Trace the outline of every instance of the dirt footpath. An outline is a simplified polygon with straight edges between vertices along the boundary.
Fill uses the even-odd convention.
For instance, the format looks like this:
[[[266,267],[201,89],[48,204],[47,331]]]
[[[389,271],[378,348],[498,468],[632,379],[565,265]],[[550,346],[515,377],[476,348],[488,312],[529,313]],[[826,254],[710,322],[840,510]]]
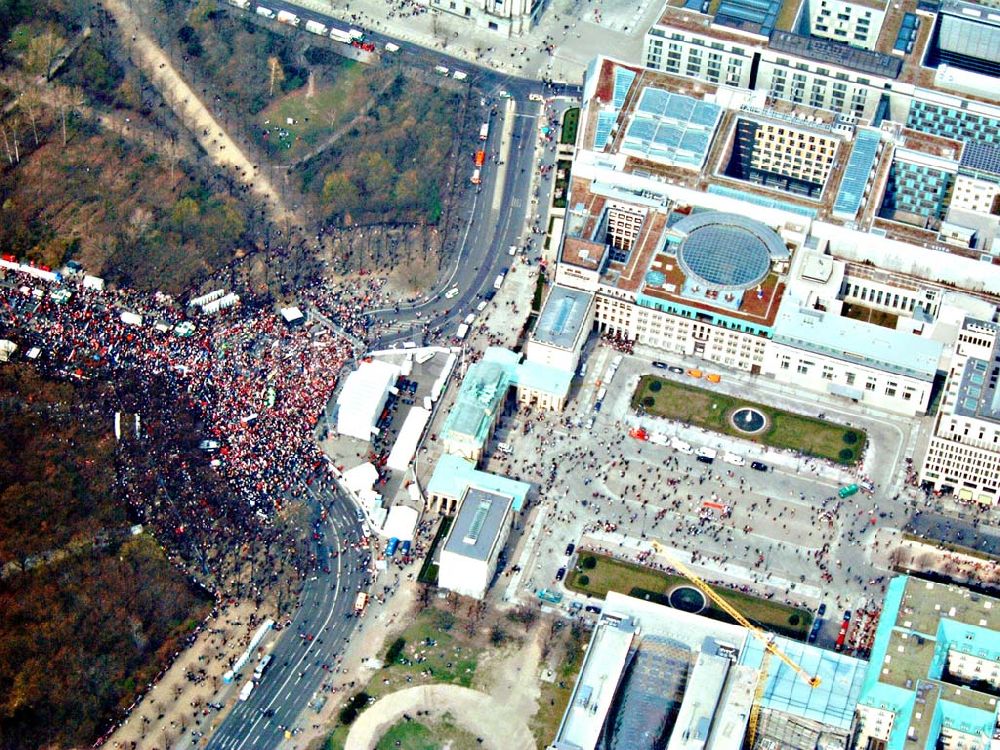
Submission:
[[[454,685],[438,684],[408,688],[387,695],[363,712],[352,726],[345,745],[352,750],[371,750],[386,731],[406,714],[412,715],[419,711],[426,711],[434,718],[449,712],[456,724],[483,741],[481,746],[495,750],[535,750],[534,739],[523,717],[505,700],[500,700],[482,692]]]
[[[115,19],[124,36],[125,45],[130,50],[132,60],[157,87],[177,116],[193,134],[216,165],[233,171],[239,181],[249,186],[252,191],[265,200],[275,220],[289,218],[290,213],[283,203],[277,190],[267,177],[242,151],[172,65],[169,58],[155,41],[144,32],[134,11],[121,0],[102,0],[103,4]]]

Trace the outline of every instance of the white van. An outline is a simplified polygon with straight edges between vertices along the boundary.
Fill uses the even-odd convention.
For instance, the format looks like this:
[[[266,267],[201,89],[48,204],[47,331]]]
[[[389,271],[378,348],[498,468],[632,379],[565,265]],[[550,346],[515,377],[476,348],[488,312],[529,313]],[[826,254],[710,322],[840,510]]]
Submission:
[[[694,453],[692,446],[686,442],[676,437],[672,437],[670,441],[671,447],[678,451],[687,455],[690,455]]]
[[[448,76],[449,72],[449,68],[439,65],[434,67],[434,71],[440,75],[444,76]]]
[[[746,465],[746,459],[742,456],[727,451],[723,456],[723,461],[734,466],[742,467]]]
[[[487,304],[488,304],[486,300],[481,300],[483,301],[480,301],[476,308],[477,312],[481,313],[487,306]]]
[[[471,325],[474,321],[476,317],[474,313],[470,313],[465,317],[464,322],[465,323],[471,326]]]
[[[718,455],[718,451],[710,447],[704,446],[697,449],[697,456],[708,459],[714,460]]]
[[[468,76],[465,72],[455,70],[452,74],[453,78],[460,81],[466,80]]]
[[[455,297],[459,294],[459,289],[456,287],[451,288],[445,295],[445,299],[451,299]]]
[[[387,42],[385,45],[385,51],[393,53],[398,52],[400,48],[399,46],[391,42]]]
[[[497,448],[498,452],[505,455],[509,455],[513,453],[513,448],[508,444],[502,442],[497,444]]]

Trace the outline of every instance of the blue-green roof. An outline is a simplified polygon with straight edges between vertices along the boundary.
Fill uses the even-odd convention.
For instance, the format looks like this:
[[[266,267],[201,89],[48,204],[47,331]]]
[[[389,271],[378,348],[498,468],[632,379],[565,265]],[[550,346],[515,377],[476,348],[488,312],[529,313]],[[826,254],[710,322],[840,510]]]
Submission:
[[[462,382],[457,399],[450,411],[441,430],[442,440],[454,435],[470,436],[479,443],[485,443],[496,412],[502,403],[510,387],[519,385],[563,396],[567,395],[572,373],[566,373],[551,367],[529,362],[519,363],[520,355],[512,351],[499,347],[490,347],[485,351],[482,359],[470,366]]]
[[[767,681],[762,699],[763,707],[834,726],[846,731],[850,729],[866,671],[867,661],[819,648],[809,644],[778,637],[777,644],[791,659],[800,665],[811,675],[820,677],[820,684],[815,688],[810,686],[796,673],[779,659],[773,657],[768,663]],[[757,638],[749,638],[740,662],[748,666],[759,667],[763,660],[764,648]]]
[[[530,484],[491,473],[478,470],[471,461],[449,454],[443,454],[438,461],[426,489],[426,495],[436,494],[448,497],[462,497],[469,486],[493,493],[512,496],[514,511],[521,511],[531,488]]]

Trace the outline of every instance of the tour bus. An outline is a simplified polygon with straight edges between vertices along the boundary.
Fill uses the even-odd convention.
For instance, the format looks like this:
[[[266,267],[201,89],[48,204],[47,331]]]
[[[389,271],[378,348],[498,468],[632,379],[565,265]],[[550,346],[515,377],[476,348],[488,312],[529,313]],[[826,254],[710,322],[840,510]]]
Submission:
[[[483,123],[480,130],[479,137],[481,141],[485,141],[488,139],[489,129],[489,123]]]

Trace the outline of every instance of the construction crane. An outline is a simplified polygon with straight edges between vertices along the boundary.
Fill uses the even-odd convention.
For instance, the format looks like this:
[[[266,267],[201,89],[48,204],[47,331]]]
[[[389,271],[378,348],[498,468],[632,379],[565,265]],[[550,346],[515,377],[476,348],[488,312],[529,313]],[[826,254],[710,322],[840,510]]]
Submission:
[[[654,540],[652,544],[654,550],[657,554],[661,555],[702,593],[743,627],[749,630],[756,639],[761,642],[767,652],[781,660],[811,687],[816,688],[820,683],[820,678],[810,674],[776,645],[774,636],[766,632],[752,623],[688,567],[676,559],[658,542]]]

